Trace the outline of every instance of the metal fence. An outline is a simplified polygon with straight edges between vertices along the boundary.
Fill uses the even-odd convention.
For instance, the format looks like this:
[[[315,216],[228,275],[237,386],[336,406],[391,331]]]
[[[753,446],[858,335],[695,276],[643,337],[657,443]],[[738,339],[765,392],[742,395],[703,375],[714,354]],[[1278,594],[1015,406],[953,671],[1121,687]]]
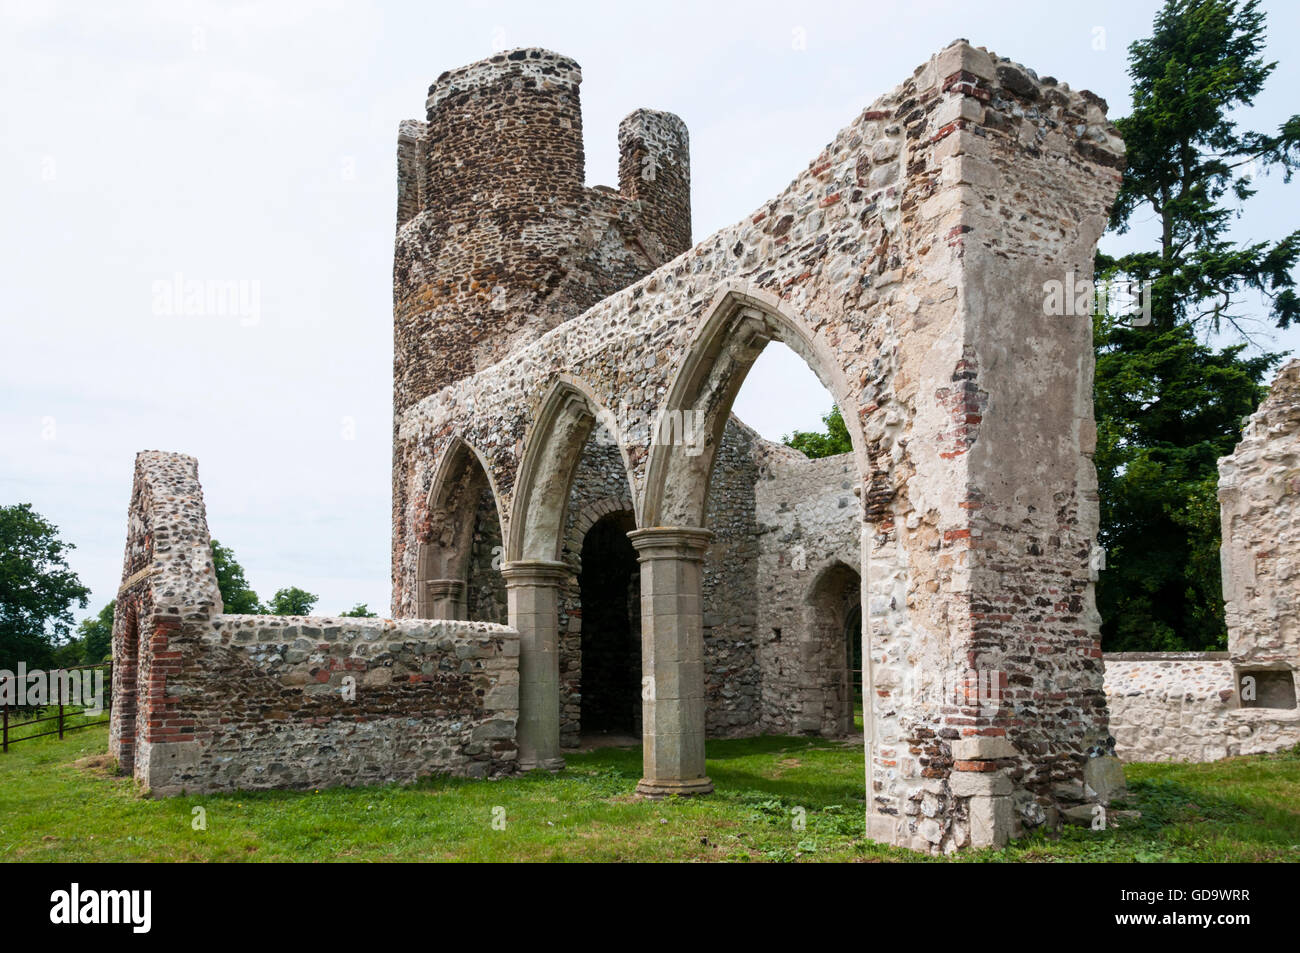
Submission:
[[[66,680],[62,679],[56,702],[38,707],[0,704],[0,751],[7,753],[11,745],[38,738],[56,735],[61,739],[69,732],[108,723],[111,694],[111,662],[57,669],[57,673],[76,673],[99,670],[104,670],[103,683],[105,687],[102,710],[88,721],[68,722],[86,716],[87,704],[69,704],[71,696],[66,690]],[[53,725],[46,730],[14,736],[14,732],[35,725]],[[17,692],[5,692],[2,697],[18,697]],[[38,716],[15,721],[33,713]]]

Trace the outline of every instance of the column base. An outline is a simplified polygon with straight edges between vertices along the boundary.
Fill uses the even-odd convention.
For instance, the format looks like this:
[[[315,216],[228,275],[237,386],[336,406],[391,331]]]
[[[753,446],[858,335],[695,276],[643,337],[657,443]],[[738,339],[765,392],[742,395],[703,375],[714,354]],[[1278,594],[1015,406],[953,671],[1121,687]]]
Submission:
[[[636,794],[653,799],[661,799],[672,795],[687,796],[693,796],[713,793],[714,787],[712,781],[707,777],[697,779],[683,780],[661,780],[643,779],[639,781],[636,790]]]
[[[557,773],[565,768],[566,765],[564,757],[549,759],[543,759],[539,761],[529,761],[521,759],[518,762],[519,770],[525,772],[540,770],[548,771],[552,773]]]

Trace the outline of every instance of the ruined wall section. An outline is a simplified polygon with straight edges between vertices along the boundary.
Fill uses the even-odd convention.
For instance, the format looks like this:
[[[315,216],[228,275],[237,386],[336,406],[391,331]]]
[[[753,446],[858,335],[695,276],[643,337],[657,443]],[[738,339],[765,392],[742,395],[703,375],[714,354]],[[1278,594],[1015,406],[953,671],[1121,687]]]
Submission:
[[[394,421],[418,401],[494,363],[646,274],[690,246],[689,161],[686,128],[677,116],[645,110],[634,112],[619,129],[620,154],[641,165],[642,173],[620,184],[626,191],[585,187],[579,64],[543,49],[509,51],[442,75],[429,89],[426,120],[401,123],[398,140],[398,224],[394,257]],[[406,466],[394,445],[394,529],[405,511]]]
[[[1219,460],[1219,497],[1222,515],[1222,556],[1226,618],[1229,634],[1229,651],[1236,666],[1285,667],[1292,671],[1300,666],[1300,360],[1293,360],[1280,371],[1265,400],[1248,420],[1242,439],[1232,454]]]
[[[506,627],[477,623],[319,617],[223,615],[196,461],[183,455],[150,451],[138,455],[128,526],[128,542],[119,604],[131,607],[115,620],[111,750],[123,768],[154,794],[385,783],[439,773],[480,777],[512,772],[517,754],[514,732],[518,714],[518,634]]]
[[[184,627],[200,624],[223,609],[197,473],[197,462],[191,457],[157,451],[137,453],[127,524],[127,539],[112,636],[113,675],[109,749],[123,771],[147,777],[155,746],[185,735],[190,725],[169,706],[168,677],[179,672],[179,656],[169,643]]]
[[[1229,716],[1237,708],[1232,667],[1226,653],[1186,653],[1107,653],[1105,657],[1105,685],[1116,752],[1123,761],[1206,762],[1245,752]]]
[[[758,530],[755,515],[755,484],[759,475],[759,456],[766,441],[732,414],[728,421],[718,448],[705,507],[704,527],[714,534],[705,555],[702,579],[706,732],[708,737],[739,737],[758,734],[761,705],[761,672],[759,668],[756,607],[760,580]]]
[[[837,735],[841,724],[830,697],[836,686],[829,684],[845,666],[838,654],[847,648],[838,640],[825,639],[824,624],[811,601],[819,578],[838,565],[861,573],[861,528],[858,475],[852,453],[811,460],[793,449],[770,444],[755,490],[759,548],[757,609],[759,640],[759,667],[763,685],[762,730],[769,733]]]
[[[1222,527],[1221,557],[1229,651],[1239,692],[1241,710],[1234,716],[1258,730],[1276,733],[1278,748],[1300,743],[1300,710],[1296,706],[1300,693],[1300,360],[1293,360],[1281,369],[1259,408],[1246,422],[1242,439],[1232,454],[1219,460],[1219,497]]]
[[[1044,304],[1049,282],[1091,281],[1094,251],[1122,176],[1124,149],[1100,98],[978,49],[940,82],[948,97],[935,115],[934,159],[948,188],[927,202],[962,261],[963,280],[953,287],[964,317],[958,347],[937,347],[929,353],[934,379],[945,372],[949,383],[927,392],[918,407],[918,427],[926,436],[912,454],[961,465],[926,468],[928,476],[908,482],[905,527],[915,546],[937,550],[939,575],[907,593],[909,611],[947,612],[948,638],[927,643],[910,664],[911,698],[927,698],[938,724],[921,711],[905,717],[923,779],[950,772],[947,794],[965,803],[973,836],[1006,823],[1029,828],[1087,798],[1080,782],[1111,763],[1097,614],[1088,557],[1096,543],[1099,520],[1094,453],[1092,326],[1090,315],[1048,316]],[[954,598],[944,609],[933,597],[935,583]],[[906,811],[918,817],[925,802],[912,795]]]

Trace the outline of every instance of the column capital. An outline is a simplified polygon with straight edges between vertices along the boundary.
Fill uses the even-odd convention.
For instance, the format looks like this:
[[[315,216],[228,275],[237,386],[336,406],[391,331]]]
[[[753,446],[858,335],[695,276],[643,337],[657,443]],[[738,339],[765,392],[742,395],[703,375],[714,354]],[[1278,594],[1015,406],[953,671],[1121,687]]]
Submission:
[[[558,587],[569,577],[570,569],[566,563],[547,560],[517,560],[506,563],[502,566],[501,572],[508,588],[531,586],[547,586]]]
[[[464,580],[459,579],[432,579],[425,582],[426,590],[431,598],[457,598],[463,593],[465,586]]]
[[[627,534],[642,561],[654,559],[682,559],[702,561],[707,548],[714,535],[711,531],[700,527],[668,527],[658,526],[634,530]]]

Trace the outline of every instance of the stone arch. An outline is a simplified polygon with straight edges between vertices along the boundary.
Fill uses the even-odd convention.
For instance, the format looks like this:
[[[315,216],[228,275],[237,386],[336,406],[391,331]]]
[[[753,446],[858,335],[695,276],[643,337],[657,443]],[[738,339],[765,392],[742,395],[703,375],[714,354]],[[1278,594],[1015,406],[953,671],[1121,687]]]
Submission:
[[[713,463],[732,405],[753,363],[769,342],[779,341],[801,356],[841,409],[852,441],[859,473],[865,473],[865,443],[855,402],[840,365],[826,345],[774,295],[741,282],[723,282],[672,380],[652,432],[641,523],[648,526],[702,526]]]
[[[420,546],[417,561],[416,615],[421,618],[468,619],[467,593],[476,520],[485,500],[490,500],[497,519],[495,531],[501,533],[499,496],[483,456],[463,438],[454,437],[442,454],[433,476],[427,498],[426,515],[418,535]]]
[[[711,792],[712,784],[705,773],[702,584],[702,563],[712,534],[703,527],[713,466],[732,405],[751,367],[768,342],[779,341],[802,357],[841,409],[851,438],[859,481],[864,483],[867,455],[856,393],[849,385],[841,364],[825,340],[812,331],[810,322],[790,312],[781,298],[740,281],[721,283],[670,383],[651,435],[640,529],[630,534],[642,564],[642,616],[644,671],[654,684],[653,697],[644,701],[645,773],[637,790],[652,797]],[[824,691],[817,708],[824,710]]]
[[[841,737],[851,733],[853,725],[853,683],[850,671],[851,646],[848,641],[855,613],[860,627],[862,591],[861,573],[841,560],[835,560],[821,569],[810,584],[803,602],[804,622],[802,634],[807,643],[800,653],[804,663],[800,673],[805,721],[801,728],[806,731],[833,737]]]
[[[631,512],[635,519],[635,509],[630,497],[625,498],[605,497],[588,503],[574,515],[565,535],[563,550],[570,554],[580,554],[585,536],[595,523],[606,516],[622,512]]]
[[[543,398],[524,437],[524,452],[513,494],[503,571],[506,583],[510,625],[520,632],[520,702],[518,732],[520,768],[554,770],[564,766],[560,751],[560,646],[559,627],[560,589],[571,586],[572,569],[560,559],[570,492],[587,442],[600,422],[618,445],[626,473],[631,473],[617,421],[582,382],[568,376],[557,379]]]
[[[507,561],[532,560],[559,561],[569,494],[585,444],[598,425],[602,425],[618,444],[626,473],[631,474],[630,463],[619,426],[613,414],[599,402],[589,388],[575,378],[565,376],[558,379],[547,393],[525,436],[523,457],[512,499],[509,539],[506,550]]]

